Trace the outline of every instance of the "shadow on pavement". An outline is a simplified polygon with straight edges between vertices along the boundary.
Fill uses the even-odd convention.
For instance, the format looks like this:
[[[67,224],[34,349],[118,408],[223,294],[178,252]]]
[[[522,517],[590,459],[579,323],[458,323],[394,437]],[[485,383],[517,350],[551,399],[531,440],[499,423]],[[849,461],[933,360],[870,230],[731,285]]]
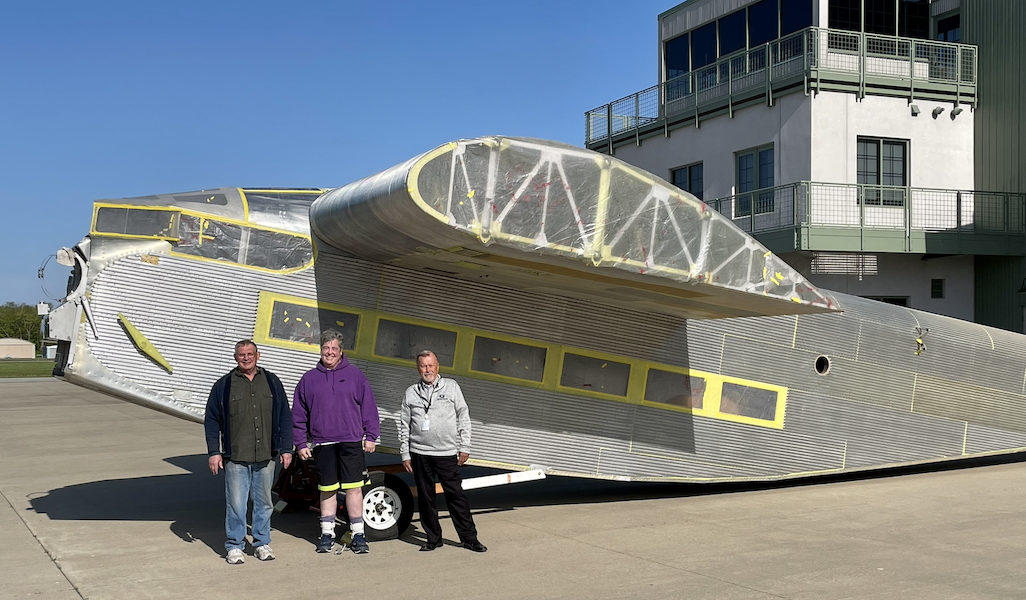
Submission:
[[[208,471],[206,454],[167,458],[168,462],[187,471],[181,474],[97,481],[58,488],[30,500],[32,510],[56,520],[171,521],[170,530],[186,543],[204,543],[216,554],[224,553],[224,475],[212,476]],[[825,475],[780,481],[733,483],[664,483],[624,482],[566,477],[550,477],[539,481],[474,490],[467,492],[475,513],[502,511],[531,506],[584,504],[745,492],[856,481],[1013,463],[1026,462],[1026,452],[838,475]],[[314,512],[300,511],[272,516],[272,529],[315,544],[318,535],[317,518]],[[415,524],[400,538],[409,543],[424,544],[423,535]],[[463,478],[492,474],[502,471],[477,467],[464,467]],[[394,463],[397,457],[385,455],[370,457],[369,466]],[[403,480],[412,485],[412,478],[404,473]]]

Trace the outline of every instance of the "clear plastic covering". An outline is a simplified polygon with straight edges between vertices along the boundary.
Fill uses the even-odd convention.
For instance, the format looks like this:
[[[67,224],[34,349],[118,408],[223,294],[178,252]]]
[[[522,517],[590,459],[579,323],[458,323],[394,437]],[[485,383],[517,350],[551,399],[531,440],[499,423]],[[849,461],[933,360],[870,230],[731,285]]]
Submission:
[[[453,143],[442,152],[430,153],[416,169],[416,187],[425,205],[454,227],[472,234],[485,243],[497,243],[529,252],[553,253],[605,266],[687,282],[693,281],[828,307],[831,302],[800,275],[746,233],[693,196],[648,173],[604,155],[544,141],[506,138],[490,138]]]
[[[301,231],[308,230],[309,224],[309,209],[311,204],[320,194],[320,190],[255,190],[247,189],[243,191],[247,203],[250,222],[260,225],[293,231]]]
[[[446,261],[437,250],[488,252],[477,261],[489,263],[491,283],[517,285],[516,274],[504,274],[495,266],[502,263],[524,272],[546,272],[561,275],[545,284],[563,293],[582,294],[582,285],[590,285],[588,293],[612,297],[614,289],[629,287],[636,300],[651,300],[664,310],[692,318],[706,318],[838,311],[832,300],[748,234],[695,197],[646,172],[608,156],[562,144],[539,140],[493,137],[451,143],[383,172],[324,194],[311,206],[311,229],[330,246],[375,262],[402,259],[404,265],[429,267],[425,260]]]
[[[183,254],[278,271],[296,269],[309,265],[313,259],[312,245],[307,238],[287,233],[254,228],[193,215],[181,214],[179,224],[180,237],[174,251]]]

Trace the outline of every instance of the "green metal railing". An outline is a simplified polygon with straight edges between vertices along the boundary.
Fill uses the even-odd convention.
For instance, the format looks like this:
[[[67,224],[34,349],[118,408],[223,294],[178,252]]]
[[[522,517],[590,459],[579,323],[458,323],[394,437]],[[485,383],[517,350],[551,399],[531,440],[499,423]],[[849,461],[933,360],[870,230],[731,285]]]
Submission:
[[[863,97],[866,93],[950,100],[975,106],[977,67],[977,50],[975,46],[810,27],[794,34],[736,54],[585,113],[585,143],[590,149],[603,142],[612,146],[612,138],[632,132],[636,134],[673,119],[682,120],[697,119],[704,109],[725,106],[730,113],[734,104],[764,97],[771,103],[774,94],[785,88],[800,90],[835,90],[851,92]]]
[[[749,233],[759,233],[805,226],[828,226],[878,229],[1020,234],[1026,234],[1026,194],[964,190],[955,190],[799,181],[794,183],[737,194],[707,201],[708,205]]]

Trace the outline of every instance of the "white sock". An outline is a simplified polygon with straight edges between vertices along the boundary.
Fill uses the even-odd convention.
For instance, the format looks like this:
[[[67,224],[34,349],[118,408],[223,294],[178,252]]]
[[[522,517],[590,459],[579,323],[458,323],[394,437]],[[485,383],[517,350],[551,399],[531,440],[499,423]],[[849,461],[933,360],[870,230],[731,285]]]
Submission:
[[[353,534],[353,535],[364,534],[364,524],[361,519],[361,522],[355,523],[351,523],[350,528]]]
[[[334,528],[334,518],[331,522],[325,521],[321,521],[321,531],[322,535],[327,534],[331,535],[331,537],[335,537]]]

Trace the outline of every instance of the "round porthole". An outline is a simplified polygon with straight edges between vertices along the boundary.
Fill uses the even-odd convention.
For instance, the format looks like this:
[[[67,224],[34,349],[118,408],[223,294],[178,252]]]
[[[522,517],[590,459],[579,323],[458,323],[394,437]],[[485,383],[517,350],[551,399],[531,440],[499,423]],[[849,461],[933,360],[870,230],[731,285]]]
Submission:
[[[830,359],[826,356],[819,356],[815,362],[815,368],[817,373],[821,375],[825,375],[829,372],[830,366]]]

